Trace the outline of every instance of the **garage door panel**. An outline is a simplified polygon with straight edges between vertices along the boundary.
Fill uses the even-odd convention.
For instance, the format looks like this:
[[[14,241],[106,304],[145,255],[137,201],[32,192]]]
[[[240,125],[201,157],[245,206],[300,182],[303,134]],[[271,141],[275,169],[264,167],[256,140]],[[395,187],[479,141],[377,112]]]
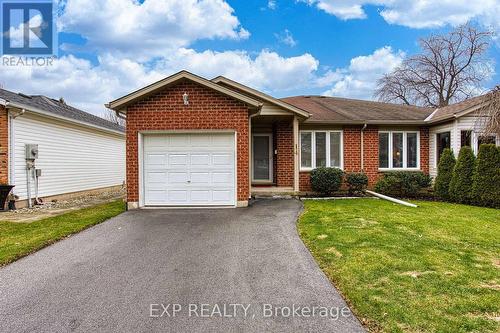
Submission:
[[[236,189],[235,174],[235,167],[234,134],[227,133],[221,134],[212,133],[208,134],[165,134],[161,136],[154,135],[152,140],[146,134],[144,142],[144,168],[145,180],[144,184],[145,204],[159,206],[185,206],[234,205]]]
[[[185,147],[189,147],[190,143],[190,135],[188,134],[174,134],[167,137],[169,137],[168,146],[171,147],[179,147],[183,148]]]
[[[195,154],[191,154],[190,157],[191,166],[196,167],[208,167],[210,164],[210,154],[208,153],[201,154],[197,153]]]
[[[169,154],[168,160],[169,162],[169,166],[175,167],[176,166],[187,166],[188,164],[188,155],[186,154]]]
[[[161,204],[165,202],[167,198],[167,191],[165,190],[147,190],[145,194],[146,194],[146,200],[151,204]]]
[[[200,204],[200,203],[205,204],[211,202],[211,191],[209,190],[195,190],[191,191],[191,200],[193,203]]]
[[[166,165],[166,161],[167,161],[165,154],[159,154],[150,153],[146,154],[146,163],[151,166],[158,166]]]
[[[188,172],[169,172],[168,175],[168,184],[171,185],[176,185],[178,184],[187,185],[189,179],[189,175]]]
[[[168,200],[173,203],[187,203],[188,201],[188,194],[189,194],[187,190],[169,190],[168,193]]]
[[[217,153],[212,155],[212,164],[215,166],[232,166],[234,162],[231,154],[225,154]]]
[[[233,196],[233,191],[231,190],[213,190],[212,193],[212,200],[215,202],[226,202],[230,200]]]
[[[228,185],[232,183],[234,179],[234,175],[230,172],[213,172],[212,175],[212,183],[215,184],[228,184]]]
[[[194,186],[198,185],[199,184],[206,184],[204,185],[210,184],[210,173],[208,172],[191,172],[190,177],[191,182],[190,184]]]

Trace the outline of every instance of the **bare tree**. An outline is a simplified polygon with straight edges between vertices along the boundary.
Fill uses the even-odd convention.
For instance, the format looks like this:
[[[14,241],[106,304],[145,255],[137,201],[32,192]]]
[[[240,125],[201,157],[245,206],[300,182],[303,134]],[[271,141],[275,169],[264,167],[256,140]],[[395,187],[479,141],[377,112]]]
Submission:
[[[478,118],[479,124],[476,126],[483,135],[488,135],[495,134],[500,137],[500,85],[497,85],[491,92],[486,95],[486,102],[484,103],[484,107],[480,109],[480,115]]]
[[[104,115],[104,118],[109,121],[118,125],[125,127],[126,123],[125,119],[118,117],[116,113],[113,110],[107,109]]]
[[[374,96],[383,101],[434,107],[439,107],[468,98],[480,92],[480,84],[493,73],[492,61],[485,56],[493,33],[489,31],[480,31],[470,24],[465,24],[445,35],[433,35],[419,41],[422,53],[406,58],[401,65],[392,72],[381,78],[377,83],[377,88]]]

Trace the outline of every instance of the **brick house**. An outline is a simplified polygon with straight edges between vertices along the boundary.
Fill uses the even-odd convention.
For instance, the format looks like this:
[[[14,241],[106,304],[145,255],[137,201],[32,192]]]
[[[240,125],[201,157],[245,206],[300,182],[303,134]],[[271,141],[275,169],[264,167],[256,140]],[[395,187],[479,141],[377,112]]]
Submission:
[[[296,193],[310,191],[309,176],[311,170],[319,166],[338,167],[347,172],[365,172],[369,178],[369,185],[373,186],[382,173],[393,170],[423,171],[428,174],[435,171],[437,157],[444,147],[454,147],[457,143],[460,119],[467,116],[471,117],[484,100],[479,98],[474,101],[439,109],[319,96],[300,96],[278,99],[221,76],[209,81],[186,71],[182,71],[111,102],[105,106],[128,118],[126,131],[127,199],[129,209],[150,206],[246,206],[252,194],[271,193]],[[474,131],[474,124],[468,123],[467,131]],[[472,142],[479,142],[482,138],[476,137]]]

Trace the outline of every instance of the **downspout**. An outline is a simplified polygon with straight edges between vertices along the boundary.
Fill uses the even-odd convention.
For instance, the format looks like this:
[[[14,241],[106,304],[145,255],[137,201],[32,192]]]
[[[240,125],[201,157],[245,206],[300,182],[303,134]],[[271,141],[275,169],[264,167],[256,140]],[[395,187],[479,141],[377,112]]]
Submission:
[[[361,165],[361,171],[364,172],[364,132],[367,127],[367,124],[365,123],[361,130]]]

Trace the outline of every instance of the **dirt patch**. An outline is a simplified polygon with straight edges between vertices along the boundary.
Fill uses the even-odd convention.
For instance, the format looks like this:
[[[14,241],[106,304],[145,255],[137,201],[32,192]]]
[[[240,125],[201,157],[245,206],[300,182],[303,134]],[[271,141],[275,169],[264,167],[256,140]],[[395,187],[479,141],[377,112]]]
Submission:
[[[317,239],[322,240],[327,238],[328,236],[329,235],[322,234],[320,235],[319,236],[318,234]]]
[[[331,253],[335,255],[335,256],[339,258],[342,257],[342,253],[339,251],[334,247],[330,247],[325,250],[327,253]]]
[[[56,216],[71,211],[108,202],[109,202],[124,198],[125,194],[124,188],[119,190],[108,190],[97,193],[87,194],[81,196],[77,196],[66,200],[56,200],[35,206],[32,208],[22,208],[14,211],[4,212],[0,213],[0,221],[16,222],[21,223],[30,223],[44,218]]]
[[[485,284],[481,284],[480,287],[483,288],[491,289],[496,290],[500,290],[500,284],[499,284],[492,282],[493,283]]]
[[[408,271],[410,272],[405,272],[400,274],[400,275],[409,276],[413,278],[417,278],[423,275],[434,273],[434,271],[426,271],[422,272],[414,271]]]

